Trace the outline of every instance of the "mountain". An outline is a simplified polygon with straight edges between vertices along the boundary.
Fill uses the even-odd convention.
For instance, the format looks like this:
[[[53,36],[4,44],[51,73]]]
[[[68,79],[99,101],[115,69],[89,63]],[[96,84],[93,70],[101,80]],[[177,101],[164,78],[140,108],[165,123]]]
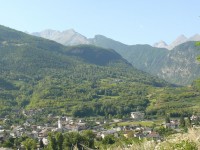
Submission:
[[[109,63],[120,61],[121,61],[126,64],[131,66],[131,65],[127,60],[123,59],[121,55],[118,54],[118,53],[111,49],[104,49],[104,48],[86,45],[81,45],[77,46],[69,47],[66,53],[71,56],[78,56],[78,57],[83,59],[86,63],[87,62],[98,65],[109,65]]]
[[[167,49],[171,50],[175,47],[183,43],[185,43],[188,39],[183,35],[179,35],[181,36],[177,37],[177,39],[170,44],[167,48]]]
[[[37,36],[42,37],[48,39],[53,40],[59,43],[66,45],[74,45],[85,44],[89,44],[88,40],[87,39],[87,38],[82,35],[78,33],[72,29],[67,30],[62,32],[54,30],[48,29],[50,30],[46,30],[39,32],[35,32],[31,34]]]
[[[163,41],[156,43],[153,47],[148,45],[126,45],[122,43],[106,37],[102,35],[97,35],[93,38],[89,39],[85,38],[89,44],[108,49],[113,49],[129,62],[136,68],[140,70],[144,71],[163,79],[169,82],[176,84],[184,85],[191,84],[193,80],[197,78],[199,73],[199,66],[196,62],[195,58],[198,54],[197,49],[193,44],[195,43],[188,42],[190,46],[180,46],[180,44],[183,44],[189,41],[196,41],[200,40],[200,35],[196,34],[190,38],[186,38],[184,35],[180,35],[175,41],[168,45]],[[187,65],[180,64],[180,61],[186,61]],[[69,45],[64,42],[60,44]],[[167,50],[171,48],[171,51]]]
[[[98,116],[124,116],[129,115],[130,112],[138,110],[145,111],[150,102],[147,96],[159,88],[172,87],[172,85],[164,81],[136,69],[116,52],[114,50],[97,47],[93,45],[65,46],[50,40],[30,35],[2,26],[0,26],[0,111],[0,117],[10,116],[11,123],[19,122],[16,112],[17,110],[24,109],[28,110],[31,109],[38,113],[36,116],[38,121],[42,121],[46,120],[48,114],[59,115],[72,115],[75,117]]]
[[[199,34],[195,34],[195,35],[189,38],[188,41],[200,41],[200,35]]]
[[[195,79],[199,78],[200,70],[200,66],[196,59],[198,55],[200,55],[199,47],[195,46],[195,42],[187,42],[185,43],[184,43],[175,47],[163,60],[162,65],[158,71],[157,77],[158,76],[164,78],[168,81],[172,82],[173,83],[177,83],[181,85],[186,85],[192,83],[194,79]]]
[[[148,45],[135,45],[129,46],[105,37],[103,36],[97,36],[92,40],[94,45],[100,46],[106,48],[112,48],[114,49],[133,65],[134,67],[149,73],[165,80],[169,82],[181,85],[185,85],[190,84],[196,79],[199,77],[200,72],[200,68],[199,64],[196,60],[196,58],[200,53],[199,48],[195,46],[195,42],[187,42],[177,46],[172,50],[170,51],[164,48],[158,48],[152,47]],[[185,39],[182,35],[181,37],[177,39]],[[177,42],[181,40],[176,40]]]
[[[188,38],[183,35],[179,35],[181,36],[177,37],[177,39],[170,44],[168,45],[163,41],[158,42],[153,45],[153,47],[162,48],[166,48],[170,50],[171,50],[177,46],[183,43],[190,41],[200,41],[200,36],[199,34],[195,34],[195,35],[189,38]]]
[[[0,25],[0,118],[7,116],[12,124],[23,124],[28,117],[19,112],[23,109],[28,112],[33,112],[32,118],[35,124],[43,124],[49,121],[48,115],[59,116],[64,115],[78,117],[107,117],[127,118],[132,111],[144,111],[147,118],[162,117],[168,114],[173,117],[177,117],[186,113],[190,115],[195,112],[199,113],[200,101],[199,103],[200,93],[200,80],[195,81],[191,86],[181,87],[174,86],[162,80],[152,76],[133,67],[117,53],[111,49],[97,47],[93,45],[65,46],[50,40],[32,36]],[[190,70],[184,70],[186,65],[188,69],[192,68],[193,73],[196,66],[195,57],[199,53],[195,49],[194,42],[189,42],[179,45],[172,52],[165,49],[152,47],[148,45],[138,45],[128,46],[103,36],[97,36],[92,40],[93,44],[99,45],[104,44],[104,47],[115,47],[120,53],[126,52],[125,56],[131,60],[133,64],[147,70],[157,73],[156,70],[164,69],[169,75],[167,78],[173,77],[173,72],[182,73],[185,79],[191,75]],[[197,68],[196,75],[200,71]],[[193,63],[190,67],[191,61]],[[166,70],[165,65],[168,67]]]
[[[144,71],[148,72],[148,70],[152,70],[153,68],[154,72],[158,66],[159,68],[159,62],[162,61],[163,57],[168,54],[168,50],[163,48],[155,48],[149,45],[126,45],[117,41],[111,39],[101,35],[98,35],[94,37],[96,38],[90,39],[90,41],[92,44],[97,46],[102,47],[109,49],[113,49],[117,52],[132,64],[134,67]],[[154,68],[150,67],[153,66],[154,66]]]
[[[43,30],[45,31],[30,33],[35,36],[41,37],[52,40],[64,45],[70,46],[82,44],[90,44],[95,43],[99,40],[105,36],[99,35],[97,35],[93,38],[89,39],[86,37],[80,34],[74,30],[72,29],[67,30],[62,32],[54,30],[49,29],[47,30]],[[200,36],[199,34],[195,34],[195,35],[189,38],[188,39],[185,35],[181,35],[176,38],[172,43],[168,45],[166,42],[161,40],[162,41],[156,42],[153,46],[153,47],[160,48],[165,48],[169,50],[171,50],[177,46],[188,41],[200,41]],[[97,40],[96,42],[94,41]],[[121,42],[120,45],[122,44]],[[107,40],[106,42],[108,42]]]
[[[161,41],[158,42],[153,45],[153,47],[162,48],[167,48],[168,45],[165,43],[167,42]]]

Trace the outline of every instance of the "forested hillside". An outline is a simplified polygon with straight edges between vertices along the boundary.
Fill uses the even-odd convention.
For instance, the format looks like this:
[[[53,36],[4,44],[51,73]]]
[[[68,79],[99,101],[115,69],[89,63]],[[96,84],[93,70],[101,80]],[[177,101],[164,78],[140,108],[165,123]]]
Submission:
[[[108,115],[121,117],[125,115],[129,115],[130,111],[142,110],[144,111],[149,104],[148,98],[146,97],[150,91],[157,87],[171,86],[170,84],[135,69],[125,60],[118,54],[114,51],[96,47],[94,46],[82,46],[66,47],[54,42],[40,38],[35,37],[1,26],[0,29],[0,44],[0,68],[1,72],[0,79],[0,98],[1,116],[5,116],[14,110],[21,109],[33,109],[43,108],[43,115],[50,113],[59,115],[66,114],[72,115],[77,117],[94,116],[108,116]]]
[[[134,68],[115,51],[92,46],[81,46],[66,47],[55,42],[32,36],[1,26],[0,29],[0,35],[5,35],[0,37],[0,68],[1,72],[0,77],[0,116],[4,116],[18,110],[27,109],[42,109],[44,116],[51,113],[57,115],[72,115],[76,117],[97,116],[106,116],[104,117],[114,116],[119,118],[129,116],[131,111],[144,111],[147,117],[164,116],[169,113],[172,116],[179,116],[184,113],[188,113],[199,112],[199,104],[198,99],[200,98],[198,81],[194,82],[192,86],[188,87],[177,87],[157,78],[138,70]]]
[[[92,39],[91,38],[91,43],[97,46],[114,49],[122,56],[132,64],[132,65],[140,70],[142,70],[165,80],[171,83],[182,85],[186,85],[191,84],[194,80],[198,78],[200,73],[200,68],[199,64],[196,60],[196,57],[200,54],[199,47],[195,46],[195,42],[187,42],[180,45],[179,45],[170,51],[164,48],[159,48],[153,47],[149,45],[131,45],[131,46],[121,43],[100,35],[99,35]]]
[[[73,30],[73,34],[69,33],[68,31],[62,32],[51,30],[46,30],[48,31],[41,32],[37,34],[32,34],[56,41],[64,45],[70,45],[71,41],[75,40],[75,45],[80,44],[89,44],[101,47],[108,49],[113,49],[136,68],[163,79],[171,83],[181,85],[187,85],[192,84],[193,80],[197,79],[200,72],[200,68],[199,64],[194,60],[200,52],[192,41],[198,41],[199,37],[198,34],[188,39],[183,36],[181,36],[175,40],[172,44],[168,46],[163,46],[167,48],[159,48],[166,43],[160,42],[161,46],[158,46],[159,44],[155,47],[146,44],[128,45],[122,43],[106,37],[102,35],[96,35],[94,38],[88,39],[82,35],[74,31]]]

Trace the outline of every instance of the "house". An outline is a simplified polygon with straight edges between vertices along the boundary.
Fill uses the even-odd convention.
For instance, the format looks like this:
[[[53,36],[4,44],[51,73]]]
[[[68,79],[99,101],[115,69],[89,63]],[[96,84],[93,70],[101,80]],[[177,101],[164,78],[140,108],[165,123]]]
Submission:
[[[113,119],[113,122],[117,123],[122,121],[122,119]]]
[[[131,118],[133,118],[135,120],[143,120],[144,119],[144,115],[146,115],[142,112],[136,111],[138,112],[131,112]]]
[[[119,132],[120,130],[121,132],[123,127],[117,127],[112,129],[115,130]]]
[[[135,137],[141,139],[145,137],[145,135],[141,132],[137,132],[139,133],[135,133],[134,136]]]
[[[104,130],[101,134],[101,136],[104,140],[105,136],[110,135],[115,135],[113,136],[118,137],[117,131],[115,130],[111,130],[113,129],[105,131]]]
[[[17,127],[13,127],[13,129],[10,133],[10,137],[11,136],[14,138],[19,137],[23,135],[25,131],[25,129],[20,126],[15,126]]]
[[[160,140],[161,138],[161,136],[156,132],[152,132],[149,134],[147,134],[146,138],[156,140]]]
[[[178,120],[171,120],[170,123],[165,123],[165,128],[177,129],[179,125],[179,124]]]
[[[76,125],[69,125],[71,124],[67,125],[64,127],[65,129],[66,130],[74,132],[78,132],[79,131],[79,127]]]
[[[77,123],[78,128],[79,132],[81,130],[86,130],[87,128],[86,123]]]
[[[134,137],[135,132],[130,130],[131,131],[124,131],[123,135],[125,136],[123,137],[130,138]]]
[[[194,115],[193,114],[190,118],[191,122],[192,121],[198,120],[198,116]]]
[[[152,132],[152,128],[146,127],[143,131],[144,134],[150,134]]]
[[[43,129],[43,130],[39,132],[38,136],[41,137],[47,137],[48,135],[48,131],[49,133],[48,129]]]
[[[94,122],[98,125],[100,125],[104,123],[100,121],[99,121]]]
[[[134,130],[138,127],[134,125],[126,125],[128,126],[123,126],[122,130],[125,131]]]
[[[39,132],[38,132],[34,130],[31,132],[34,138],[38,138],[38,136]]]
[[[43,139],[42,137],[42,141],[44,145],[48,145],[48,139],[44,137]]]

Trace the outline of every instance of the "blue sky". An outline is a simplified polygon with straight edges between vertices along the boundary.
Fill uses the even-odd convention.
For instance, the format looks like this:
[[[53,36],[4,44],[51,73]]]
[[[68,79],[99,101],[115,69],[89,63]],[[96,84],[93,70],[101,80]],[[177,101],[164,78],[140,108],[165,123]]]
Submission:
[[[2,0],[0,7],[0,24],[6,26],[22,31],[34,32],[41,31],[45,29],[53,29],[61,31],[72,28],[83,35],[90,38],[97,34],[101,34],[121,42],[128,44],[152,44],[158,41],[163,40],[169,43],[182,33],[188,37],[200,32],[200,0],[167,0],[163,1],[159,0]]]

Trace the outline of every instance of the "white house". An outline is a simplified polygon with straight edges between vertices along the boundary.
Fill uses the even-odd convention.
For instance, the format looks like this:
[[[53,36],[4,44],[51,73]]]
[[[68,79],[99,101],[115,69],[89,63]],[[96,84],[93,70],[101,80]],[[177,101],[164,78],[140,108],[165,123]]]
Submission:
[[[142,112],[131,112],[131,118],[133,118],[135,120],[143,120],[144,118],[144,113]]]

